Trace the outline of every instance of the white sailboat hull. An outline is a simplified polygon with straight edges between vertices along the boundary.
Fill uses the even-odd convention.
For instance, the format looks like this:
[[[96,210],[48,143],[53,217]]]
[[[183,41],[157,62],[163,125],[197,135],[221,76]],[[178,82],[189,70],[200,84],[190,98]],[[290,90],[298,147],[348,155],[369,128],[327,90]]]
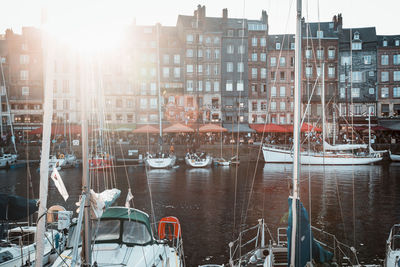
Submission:
[[[5,154],[1,157],[0,158],[0,168],[7,168],[16,165],[18,156],[17,154]]]
[[[393,161],[400,161],[400,155],[396,154],[392,154],[389,150],[390,159]]]
[[[157,244],[142,246],[135,246],[129,247],[124,244],[122,245],[115,243],[108,243],[104,244],[96,244],[93,246],[92,257],[92,263],[97,262],[97,266],[113,266],[117,267],[132,266],[138,267],[157,266],[173,266],[182,267],[183,265],[175,249],[165,244]],[[71,266],[72,249],[64,251],[61,255],[65,262],[65,263],[58,258],[56,262],[51,266]],[[82,250],[79,247],[78,254],[79,256]],[[80,259],[78,259],[77,265],[80,266]]]
[[[144,161],[145,161],[146,166],[153,168],[161,169],[170,168],[174,166],[176,161],[176,157],[174,156],[168,156],[170,157],[163,158],[159,158],[155,157],[155,158],[146,157]]]
[[[205,157],[207,158],[196,160],[198,159],[191,159],[187,157],[185,157],[185,163],[189,166],[196,168],[200,168],[209,167],[211,164],[213,160],[213,158],[209,156]]]
[[[306,152],[301,152],[300,163],[306,165],[364,165],[373,163],[378,162],[382,160],[382,156],[379,154],[374,154],[370,156],[355,156],[349,153],[325,153],[325,156],[321,153],[310,154]],[[266,163],[293,163],[293,156],[291,151],[283,149],[268,147],[263,147],[263,153],[264,159]]]

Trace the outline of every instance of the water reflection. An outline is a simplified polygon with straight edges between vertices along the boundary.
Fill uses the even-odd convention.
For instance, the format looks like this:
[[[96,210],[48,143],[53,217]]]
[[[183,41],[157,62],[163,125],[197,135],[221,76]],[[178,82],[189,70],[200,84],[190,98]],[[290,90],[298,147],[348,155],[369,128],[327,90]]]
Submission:
[[[185,246],[186,262],[189,267],[207,263],[206,257],[213,255],[213,261],[219,263],[227,262],[229,255],[228,243],[237,237],[233,234],[239,229],[239,225],[254,225],[262,216],[275,236],[276,228],[286,226],[285,215],[288,210],[287,200],[290,190],[292,171],[292,164],[257,164],[242,162],[239,166],[215,167],[204,169],[194,169],[183,166],[175,169],[165,170],[146,170],[142,167],[117,168],[115,172],[117,186],[122,192],[117,204],[124,205],[129,183],[134,197],[134,206],[150,214],[152,221],[156,221],[162,217],[172,215],[178,217],[181,222]],[[300,195],[303,203],[310,213],[312,224],[336,235],[341,240],[356,247],[360,252],[360,258],[370,259],[376,255],[383,257],[386,239],[391,225],[400,221],[400,162],[385,165],[349,166],[301,166]],[[66,203],[58,193],[51,180],[49,184],[49,192],[48,205],[60,204],[73,211],[81,190],[81,169],[68,169],[60,172],[70,196]],[[26,196],[28,181],[27,169],[22,168],[8,171],[0,170],[0,191]],[[34,197],[38,198],[39,186],[39,173],[31,171]]]

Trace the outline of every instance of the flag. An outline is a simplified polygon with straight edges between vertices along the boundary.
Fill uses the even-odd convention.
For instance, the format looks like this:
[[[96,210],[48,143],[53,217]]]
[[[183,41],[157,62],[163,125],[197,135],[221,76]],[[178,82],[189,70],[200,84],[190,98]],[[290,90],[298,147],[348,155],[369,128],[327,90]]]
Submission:
[[[130,200],[134,199],[133,198],[133,196],[131,192],[131,190],[129,187],[127,196],[126,198],[125,207],[129,209],[130,207]]]
[[[65,187],[61,177],[59,173],[56,168],[55,166],[51,175],[50,178],[54,181],[55,185],[59,192],[61,194],[65,201],[68,199],[69,195]]]

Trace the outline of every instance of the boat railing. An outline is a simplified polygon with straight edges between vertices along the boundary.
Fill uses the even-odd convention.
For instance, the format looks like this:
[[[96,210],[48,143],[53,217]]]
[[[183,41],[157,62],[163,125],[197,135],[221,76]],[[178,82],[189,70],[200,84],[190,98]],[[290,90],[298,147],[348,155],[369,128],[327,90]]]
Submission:
[[[396,224],[392,226],[387,242],[387,246],[392,250],[400,250],[400,224]]]
[[[358,262],[357,252],[355,248],[343,243],[337,239],[335,235],[318,228],[311,226],[312,231],[316,242],[317,242],[325,249],[333,253],[333,261],[337,262],[341,266],[347,265],[354,266],[359,266],[359,260]]]
[[[291,149],[291,146],[287,145],[271,144],[265,144],[264,142],[263,147],[266,147],[274,149],[278,149],[287,150]]]
[[[281,246],[287,246],[288,241],[287,236],[287,228],[283,227],[281,227],[277,229],[278,245]]]
[[[269,229],[262,219],[260,219],[258,224],[244,230],[240,232],[238,238],[233,241],[229,243],[230,257],[230,266],[236,266],[238,262],[241,262],[253,255],[257,249],[261,249],[266,247],[265,236],[267,232],[271,240],[275,242],[273,238]]]

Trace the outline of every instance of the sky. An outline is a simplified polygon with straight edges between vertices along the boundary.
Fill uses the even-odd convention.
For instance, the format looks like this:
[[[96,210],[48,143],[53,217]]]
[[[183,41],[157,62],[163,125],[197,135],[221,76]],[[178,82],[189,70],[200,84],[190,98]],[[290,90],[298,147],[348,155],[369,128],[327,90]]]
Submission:
[[[206,5],[206,16],[221,17],[223,8],[228,8],[228,16],[236,18],[260,19],[262,9],[266,10],[269,16],[270,34],[283,33],[295,33],[295,0],[176,0],[163,1],[159,0],[84,0],[1,0],[2,11],[0,22],[0,33],[4,33],[7,28],[11,28],[16,32],[20,32],[22,26],[32,26],[39,27],[41,23],[41,11],[44,7],[47,11],[47,20],[51,31],[73,38],[74,33],[78,32],[82,35],[89,31],[111,35],[121,31],[121,29],[135,21],[140,25],[153,25],[158,22],[166,26],[176,25],[177,15],[192,15],[198,4]],[[400,0],[382,0],[378,1],[366,0],[303,0],[303,15],[307,21],[330,21],[335,14],[342,13],[344,27],[359,27],[376,26],[378,34],[400,34],[400,23],[396,21],[400,7]]]

